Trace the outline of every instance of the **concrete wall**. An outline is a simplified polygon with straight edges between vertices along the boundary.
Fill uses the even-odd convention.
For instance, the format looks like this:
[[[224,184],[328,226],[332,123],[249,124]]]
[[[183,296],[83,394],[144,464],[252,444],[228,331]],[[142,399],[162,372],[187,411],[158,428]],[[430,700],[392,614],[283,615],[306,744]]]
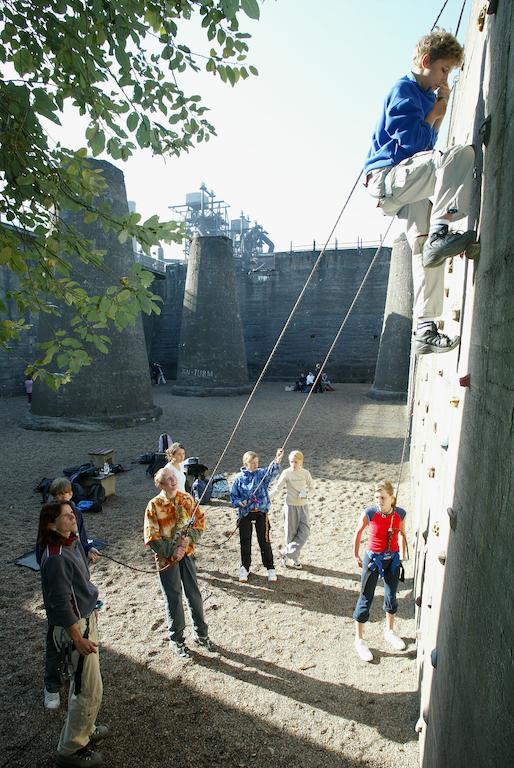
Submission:
[[[374,254],[376,249],[326,251],[269,370],[268,378],[294,381],[300,371],[312,368],[316,361],[324,357],[354,296]],[[256,378],[263,366],[303,286],[319,252],[275,253],[272,259],[266,259],[266,270],[249,273],[240,269],[241,263],[236,261],[236,276],[250,378]],[[391,248],[384,248],[378,260],[327,367],[328,374],[334,381],[372,381],[375,368],[383,320]],[[185,266],[168,267],[167,280],[167,299],[161,315],[155,322],[150,358],[162,364],[169,378],[175,379],[185,279]]]
[[[375,253],[375,249],[326,251],[269,369],[268,378],[295,380],[300,371],[312,369],[316,361],[323,359],[331,344],[346,312]],[[239,286],[241,308],[250,376],[256,377],[262,368],[296,299],[300,292],[318,255],[311,252],[275,254],[275,271],[243,274]],[[373,381],[383,319],[389,269],[390,248],[383,250],[327,366],[328,377],[336,381]]]
[[[22,334],[19,342],[11,344],[9,351],[0,350],[0,396],[12,396],[24,394],[25,366],[33,360],[38,328],[34,325],[29,331]],[[16,276],[4,267],[0,269],[0,295],[4,301],[6,294],[15,289],[17,282]],[[7,300],[7,311],[0,316],[0,320],[19,320],[19,314],[13,300]],[[26,313],[26,322],[34,324],[37,319]]]
[[[478,224],[481,243],[481,259],[475,264],[456,258],[446,268],[445,333],[462,333],[461,350],[443,355],[420,357],[416,374],[411,461],[416,499],[416,592],[421,604],[417,611],[421,712],[426,716],[420,739],[422,768],[493,768],[514,764],[514,638],[513,562],[514,518],[512,514],[513,335],[512,328],[514,275],[512,237],[514,214],[514,165],[512,139],[514,98],[513,33],[514,4],[500,0],[496,15],[487,16],[481,32],[475,23],[484,2],[473,2],[466,44],[466,60],[455,98],[449,143],[475,143],[477,147],[477,181],[470,225]],[[484,116],[491,115],[491,131],[487,146],[483,146],[478,132]],[[431,652],[437,650],[436,669],[432,665]],[[470,387],[462,378],[469,375]]]

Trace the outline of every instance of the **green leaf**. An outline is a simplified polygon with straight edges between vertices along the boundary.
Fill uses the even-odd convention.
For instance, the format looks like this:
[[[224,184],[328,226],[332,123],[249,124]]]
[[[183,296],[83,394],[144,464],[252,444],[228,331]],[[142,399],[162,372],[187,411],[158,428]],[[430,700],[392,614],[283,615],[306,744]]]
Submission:
[[[127,118],[126,124],[129,131],[132,132],[136,129],[139,122],[139,117],[137,113],[136,112],[132,112]]]
[[[239,0],[222,0],[222,8],[224,13],[227,18],[232,19],[236,18],[237,11],[239,10]]]
[[[244,12],[251,18],[257,20],[260,18],[260,11],[259,6],[257,0],[241,0],[241,7]]]

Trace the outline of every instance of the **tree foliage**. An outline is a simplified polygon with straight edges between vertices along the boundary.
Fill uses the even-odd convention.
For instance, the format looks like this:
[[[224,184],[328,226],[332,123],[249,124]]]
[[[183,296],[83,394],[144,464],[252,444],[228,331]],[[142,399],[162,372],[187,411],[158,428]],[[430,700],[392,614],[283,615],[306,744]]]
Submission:
[[[8,349],[28,327],[24,319],[6,319],[7,301],[16,303],[19,318],[26,316],[27,311],[59,314],[58,305],[64,303],[73,309],[72,331],[57,330],[36,361],[31,361],[28,370],[56,387],[90,362],[88,344],[106,352],[109,344],[108,327],[122,328],[142,312],[160,311],[150,289],[151,277],[137,266],[117,283],[109,286],[107,269],[105,295],[90,295],[74,277],[71,258],[104,269],[102,252],[94,249],[79,233],[60,224],[59,209],[82,210],[86,224],[95,221],[116,234],[121,243],[134,237],[147,254],[155,244],[181,239],[181,225],[153,216],[144,223],[136,212],[120,218],[96,201],[105,185],[101,174],[86,162],[87,156],[107,155],[115,161],[127,161],[138,147],[160,155],[177,155],[208,139],[215,131],[205,116],[207,109],[198,95],[187,95],[179,86],[179,75],[187,69],[204,70],[232,85],[258,71],[246,62],[249,34],[239,30],[240,18],[259,19],[258,0],[4,0],[0,8],[0,217],[11,226],[0,226],[0,268],[13,271],[18,285],[0,303],[0,345]],[[51,139],[51,123],[60,125],[65,102],[72,104],[87,121],[84,148],[74,152]],[[211,49],[207,55],[196,54],[180,41],[181,31],[198,14]]]

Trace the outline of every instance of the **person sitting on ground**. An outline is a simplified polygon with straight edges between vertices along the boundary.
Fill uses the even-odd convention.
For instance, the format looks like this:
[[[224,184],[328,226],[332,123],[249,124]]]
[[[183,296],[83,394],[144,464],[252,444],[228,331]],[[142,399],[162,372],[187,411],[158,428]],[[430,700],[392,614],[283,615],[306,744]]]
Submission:
[[[107,726],[96,725],[96,719],[102,700],[103,689],[99,663],[97,618],[95,608],[98,598],[98,590],[91,581],[86,556],[77,534],[78,526],[76,517],[68,501],[51,501],[41,508],[37,541],[41,556],[41,581],[44,604],[49,624],[53,627],[53,642],[61,659],[69,659],[70,682],[67,717],[61,733],[57,749],[56,764],[65,768],[95,767],[104,765],[102,753],[94,751],[92,747],[108,735]]]
[[[44,674],[44,708],[52,710],[60,707],[60,689],[62,685],[62,680],[59,668],[59,656],[53,639],[55,627],[48,623],[46,638]],[[82,513],[76,506],[72,500],[73,493],[71,481],[64,476],[53,480],[49,489],[51,501],[66,503],[70,506],[76,518],[79,541],[89,561],[96,562],[102,554],[94,547],[93,543],[89,541]],[[40,565],[42,552],[37,542],[36,547],[36,560]]]
[[[144,521],[144,542],[155,553],[168,628],[170,648],[179,659],[186,660],[190,658],[190,652],[186,646],[184,636],[185,620],[182,596],[182,588],[189,608],[193,626],[193,637],[195,644],[207,651],[213,651],[208,635],[208,626],[205,620],[202,597],[198,585],[194,556],[195,548],[205,528],[204,514],[189,494],[178,490],[176,476],[170,469],[165,467],[157,472],[154,478],[155,485],[161,492],[151,500],[146,507]],[[185,535],[182,531],[192,519],[194,514],[194,518]]]
[[[463,252],[472,259],[476,251],[476,232],[471,230],[461,233],[450,231],[449,224],[465,217],[468,213],[475,155],[473,146],[454,146],[443,151],[434,150],[439,130],[447,109],[450,93],[448,78],[451,71],[462,64],[463,48],[454,36],[439,28],[421,38],[414,51],[412,71],[399,80],[386,97],[364,166],[367,189],[385,214],[406,220],[407,238],[412,251],[414,300],[413,316],[417,319],[415,334],[415,353],[420,354],[448,352],[460,344],[459,336],[452,339],[438,332],[435,319],[443,310],[444,261]]]
[[[322,377],[320,373],[322,365],[320,361],[315,364],[314,379],[316,382],[314,386],[314,393],[323,393],[324,389],[323,388]]]
[[[300,450],[293,450],[288,457],[290,467],[282,472],[276,485],[270,492],[270,496],[277,494],[285,487],[287,492],[284,508],[284,535],[285,545],[282,552],[284,566],[286,566],[289,558],[292,562],[293,568],[301,569],[300,553],[308,538],[310,532],[308,502],[308,494],[314,490],[314,484],[310,472],[303,467],[304,455]]]
[[[243,583],[248,581],[251,563],[252,522],[255,526],[263,564],[267,571],[268,582],[276,582],[277,580],[269,534],[270,526],[268,514],[270,503],[268,491],[270,483],[279,474],[279,466],[284,454],[283,448],[279,448],[274,459],[268,467],[259,469],[259,457],[254,451],[247,451],[243,456],[243,465],[233,481],[231,488],[231,503],[238,511],[238,524],[240,539],[241,561],[239,573],[239,581]]]
[[[314,382],[314,375],[312,372],[308,372],[306,379],[306,382],[305,391],[308,392],[310,391]]]
[[[186,491],[186,474],[184,470],[184,463],[186,456],[185,447],[179,442],[174,442],[165,452],[168,462],[164,468],[171,471],[175,476],[177,480],[177,490],[183,493]]]
[[[335,391],[328,376],[325,372],[323,372],[321,378],[323,386],[324,391],[328,392]]]
[[[294,391],[303,392],[306,385],[306,376],[304,372],[301,372],[299,376],[299,377],[295,383]]]
[[[359,520],[354,536],[354,555],[359,568],[362,568],[361,579],[361,591],[353,615],[355,623],[355,648],[361,660],[369,662],[373,660],[373,656],[363,639],[363,625],[368,621],[370,610],[379,576],[384,579],[384,599],[383,608],[386,613],[385,640],[397,650],[405,650],[405,642],[394,631],[394,621],[398,606],[396,595],[402,569],[401,560],[405,555],[405,510],[396,506],[396,500],[392,485],[389,481],[381,480],[375,486],[374,500],[375,504],[364,511]],[[366,553],[362,561],[360,557],[359,550],[362,534],[367,527],[369,529]]]

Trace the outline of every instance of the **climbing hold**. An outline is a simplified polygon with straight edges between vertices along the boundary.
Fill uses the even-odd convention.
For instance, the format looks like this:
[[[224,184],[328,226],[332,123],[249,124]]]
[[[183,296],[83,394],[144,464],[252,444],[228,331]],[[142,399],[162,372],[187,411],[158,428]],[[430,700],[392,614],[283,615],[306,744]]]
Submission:
[[[422,597],[423,596],[419,595],[415,598],[415,605],[419,608],[421,607],[422,603]]]
[[[427,608],[431,609],[432,607],[432,597],[431,594],[427,600]]]
[[[447,556],[446,551],[443,550],[439,552],[438,557],[439,562],[443,565],[447,564],[446,563]]]
[[[444,290],[445,297],[448,298],[450,292],[448,287],[447,286]]]
[[[441,440],[440,447],[444,449],[444,450],[448,450],[449,442],[449,440],[448,435]]]
[[[429,406],[428,402],[425,406],[425,412],[428,413],[429,411]]]
[[[435,469],[434,467],[430,467],[428,470],[428,477],[430,478],[434,478],[435,476]]]
[[[462,387],[466,387],[466,388],[470,387],[470,382],[471,378],[469,373],[459,378],[459,385]]]
[[[457,408],[459,404],[460,400],[456,397],[452,397],[449,402],[452,407]]]
[[[417,721],[415,727],[415,731],[416,733],[420,733],[423,731],[424,723],[423,717],[420,716]]]
[[[481,139],[483,144],[487,147],[489,143],[491,131],[491,115],[488,115],[481,124],[479,128],[478,133]]]
[[[476,24],[478,31],[482,32],[484,28],[486,16],[487,15],[488,7],[487,5],[484,5],[481,9],[477,18]]]
[[[437,654],[437,650],[435,647],[431,652],[430,657],[431,655],[431,662],[434,669],[437,669],[437,660],[438,662]]]
[[[448,508],[447,509],[447,513],[449,517],[450,521],[450,528],[454,531],[456,530],[457,524],[457,511],[450,507]]]
[[[438,320],[436,324],[439,331],[440,330],[444,330],[444,320]]]
[[[441,369],[437,371],[437,375],[441,377],[442,377],[444,373],[445,372]]]
[[[448,261],[448,272],[449,274],[453,273],[453,258],[449,258]]]
[[[459,322],[461,313],[460,309],[453,309],[451,315],[452,313],[452,320]]]
[[[437,422],[434,422],[433,425],[433,432],[436,433],[437,433]]]
[[[439,522],[436,521],[433,525],[432,528],[432,530],[435,536],[439,536],[440,532],[440,527]]]

